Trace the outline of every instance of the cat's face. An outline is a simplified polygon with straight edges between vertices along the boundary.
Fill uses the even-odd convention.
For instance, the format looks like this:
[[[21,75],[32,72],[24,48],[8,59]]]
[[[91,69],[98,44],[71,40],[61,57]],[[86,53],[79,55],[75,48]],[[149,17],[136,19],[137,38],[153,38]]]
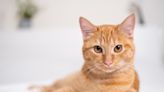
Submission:
[[[118,25],[107,25],[95,26],[92,24],[87,20],[83,18],[80,18],[80,24],[83,35],[84,41],[83,50],[83,54],[85,61],[84,67],[87,71],[92,72],[97,72],[111,73],[124,68],[128,66],[129,65],[133,64],[134,50],[133,38],[134,22],[134,15],[132,15],[130,16],[124,20],[124,22]]]

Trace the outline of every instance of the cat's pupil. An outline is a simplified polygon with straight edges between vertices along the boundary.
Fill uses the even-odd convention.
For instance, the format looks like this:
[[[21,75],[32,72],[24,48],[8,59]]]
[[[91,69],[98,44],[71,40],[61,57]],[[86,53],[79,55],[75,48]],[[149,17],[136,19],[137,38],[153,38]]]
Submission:
[[[114,52],[118,53],[122,51],[122,45],[116,45],[114,49]]]
[[[102,49],[100,46],[94,46],[94,51],[97,53],[102,53],[103,50]]]

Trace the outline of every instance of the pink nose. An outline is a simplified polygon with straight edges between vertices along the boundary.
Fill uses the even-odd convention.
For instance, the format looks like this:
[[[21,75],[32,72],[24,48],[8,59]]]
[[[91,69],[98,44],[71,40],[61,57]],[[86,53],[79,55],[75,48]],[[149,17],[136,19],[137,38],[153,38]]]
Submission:
[[[105,61],[104,64],[108,66],[111,66],[113,62],[111,61]]]

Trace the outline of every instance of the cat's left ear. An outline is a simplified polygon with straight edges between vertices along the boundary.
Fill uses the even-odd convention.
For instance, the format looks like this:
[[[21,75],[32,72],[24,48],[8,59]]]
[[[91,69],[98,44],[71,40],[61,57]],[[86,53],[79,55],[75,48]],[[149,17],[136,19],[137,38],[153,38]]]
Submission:
[[[126,18],[120,25],[121,31],[125,32],[129,38],[133,38],[133,34],[135,25],[135,14],[132,14]]]
[[[79,20],[80,26],[83,36],[83,38],[84,40],[89,38],[89,37],[94,33],[92,32],[96,30],[96,26],[94,25],[89,21],[83,17],[80,17]]]

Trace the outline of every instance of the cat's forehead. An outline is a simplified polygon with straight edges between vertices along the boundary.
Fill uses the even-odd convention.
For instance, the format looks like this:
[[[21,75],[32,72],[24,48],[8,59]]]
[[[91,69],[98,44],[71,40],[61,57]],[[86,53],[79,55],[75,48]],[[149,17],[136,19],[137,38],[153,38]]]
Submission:
[[[113,33],[117,30],[117,26],[113,25],[101,25],[97,27],[99,33],[103,34],[101,35],[107,35],[105,36],[109,35],[109,36],[113,34],[111,33]]]
[[[100,32],[101,31],[107,31],[108,30],[109,31],[114,30],[119,26],[115,25],[101,25],[97,26]]]
[[[111,39],[115,39],[116,40],[118,34],[117,33],[117,26],[115,25],[100,25],[102,26],[98,26],[98,31],[97,31],[100,39],[102,39],[106,41],[111,41]]]

